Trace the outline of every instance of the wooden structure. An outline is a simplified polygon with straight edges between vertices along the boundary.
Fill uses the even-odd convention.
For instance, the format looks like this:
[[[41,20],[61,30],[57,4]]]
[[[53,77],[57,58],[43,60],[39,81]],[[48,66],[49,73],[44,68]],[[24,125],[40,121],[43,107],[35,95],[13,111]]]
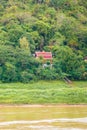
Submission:
[[[84,59],[84,61],[86,61],[87,63],[87,55]]]
[[[52,62],[52,53],[51,52],[47,52],[44,51],[40,52],[35,52],[35,57],[38,58],[42,58],[44,62],[45,61],[47,61],[45,62],[50,61],[51,64]]]

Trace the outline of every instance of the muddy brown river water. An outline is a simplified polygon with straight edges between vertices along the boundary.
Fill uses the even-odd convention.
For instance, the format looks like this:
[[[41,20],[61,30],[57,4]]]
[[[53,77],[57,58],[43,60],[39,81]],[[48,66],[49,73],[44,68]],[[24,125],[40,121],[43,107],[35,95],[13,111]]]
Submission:
[[[12,106],[6,105],[0,105],[0,130],[87,130],[87,105],[22,105],[18,106],[14,105]]]

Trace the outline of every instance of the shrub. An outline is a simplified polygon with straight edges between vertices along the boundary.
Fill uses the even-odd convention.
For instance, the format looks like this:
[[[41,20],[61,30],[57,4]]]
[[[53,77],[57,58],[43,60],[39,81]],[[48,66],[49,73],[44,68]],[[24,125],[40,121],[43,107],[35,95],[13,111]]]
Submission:
[[[30,73],[27,71],[23,71],[22,73],[21,71],[20,81],[24,83],[27,83],[36,79],[35,75],[31,73]]]

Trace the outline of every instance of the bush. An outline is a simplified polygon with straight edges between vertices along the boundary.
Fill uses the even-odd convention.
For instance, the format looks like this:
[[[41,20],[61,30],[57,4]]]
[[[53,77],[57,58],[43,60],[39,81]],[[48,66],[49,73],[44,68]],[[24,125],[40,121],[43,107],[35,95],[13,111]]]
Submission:
[[[27,71],[23,71],[22,73],[21,71],[20,80],[21,82],[26,83],[27,83],[36,79],[35,75],[31,73],[30,73]]]
[[[1,80],[4,82],[11,82],[19,80],[18,79],[16,68],[15,66],[8,62],[6,62],[2,69],[2,73]]]
[[[41,69],[39,74],[39,78],[43,80],[52,80],[59,79],[59,75],[57,74],[53,68],[47,67],[48,68],[43,68]]]
[[[55,57],[56,57],[54,62],[54,66],[57,72],[58,71],[60,74],[63,73],[67,74],[70,79],[79,80],[80,78],[80,80],[84,78],[82,76],[85,71],[85,68],[83,58],[81,55],[78,55],[73,52],[72,49],[67,46],[63,47],[63,46],[56,48],[55,52],[53,53],[55,53]]]

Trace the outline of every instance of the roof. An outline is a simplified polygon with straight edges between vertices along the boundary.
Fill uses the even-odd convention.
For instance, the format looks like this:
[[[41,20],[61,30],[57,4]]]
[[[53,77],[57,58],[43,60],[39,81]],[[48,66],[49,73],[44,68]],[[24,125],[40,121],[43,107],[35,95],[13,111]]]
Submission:
[[[37,58],[42,57],[44,58],[42,59],[52,59],[52,53],[50,52],[46,52],[42,51],[44,52],[35,52],[35,54]]]
[[[87,61],[87,56],[85,56],[84,60]]]
[[[84,58],[87,59],[87,56]]]

